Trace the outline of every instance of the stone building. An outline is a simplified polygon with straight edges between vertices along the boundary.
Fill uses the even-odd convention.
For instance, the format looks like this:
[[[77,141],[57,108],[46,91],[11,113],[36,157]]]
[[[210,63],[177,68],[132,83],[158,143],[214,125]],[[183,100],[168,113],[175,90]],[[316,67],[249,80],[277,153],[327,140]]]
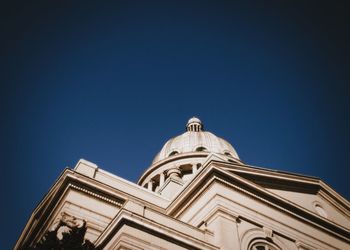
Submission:
[[[144,172],[136,184],[104,171],[94,164],[81,159],[73,169],[65,169],[34,211],[15,245],[15,249],[183,249],[203,249],[207,250],[226,249],[254,250],[339,249],[350,249],[350,203],[319,178],[250,166],[240,160],[238,155],[230,143],[205,130],[200,120],[192,117],[188,122],[184,133],[167,141],[148,168]]]

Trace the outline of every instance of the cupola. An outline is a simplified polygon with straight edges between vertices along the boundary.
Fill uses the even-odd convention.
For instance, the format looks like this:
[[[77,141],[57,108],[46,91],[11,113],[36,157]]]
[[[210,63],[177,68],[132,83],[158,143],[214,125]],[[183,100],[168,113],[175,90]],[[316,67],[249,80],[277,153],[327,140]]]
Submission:
[[[204,131],[204,126],[200,119],[196,117],[193,117],[187,121],[185,132],[168,140],[156,156],[151,165],[143,174],[138,181],[139,184],[151,190],[167,196],[177,193],[164,188],[169,181],[171,185],[179,188],[185,183],[195,176],[200,170],[203,163],[210,154],[222,155],[220,156],[230,162],[240,161],[238,155],[230,143],[208,131]]]

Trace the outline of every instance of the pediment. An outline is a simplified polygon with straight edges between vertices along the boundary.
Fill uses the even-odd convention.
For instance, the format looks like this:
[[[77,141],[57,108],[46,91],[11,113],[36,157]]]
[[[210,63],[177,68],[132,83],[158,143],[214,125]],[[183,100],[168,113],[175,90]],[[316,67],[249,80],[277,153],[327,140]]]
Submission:
[[[210,188],[214,192],[221,192],[218,188],[211,188],[214,183],[218,183],[258,200],[264,203],[268,206],[274,207],[280,211],[283,211],[291,216],[302,220],[306,223],[311,223],[320,227],[330,233],[335,233],[342,237],[349,238],[350,234],[348,223],[341,223],[338,221],[328,219],[322,216],[315,211],[309,210],[300,203],[293,202],[291,198],[286,195],[274,191],[265,186],[260,182],[255,180],[254,176],[259,175],[258,171],[249,167],[240,165],[237,172],[234,165],[219,161],[212,161],[203,167],[202,171],[196,176],[172,202],[167,209],[168,214],[176,218],[181,218],[196,200],[205,195]],[[297,187],[298,192],[294,190],[294,194],[303,193],[307,195],[311,195],[316,192],[318,184],[322,186],[315,195],[321,195],[325,196],[326,192],[334,192],[331,196],[327,196],[333,199],[337,194],[323,183],[317,183],[318,180],[309,181],[308,177],[288,175],[284,173],[277,173],[274,171],[270,180],[278,183],[283,186],[292,182],[297,183],[299,178],[299,183]],[[344,213],[349,213],[349,207],[346,206],[347,202],[345,199],[338,195],[337,199],[342,200],[338,205],[342,208]],[[251,172],[251,177],[241,174],[244,172]],[[305,186],[300,182],[303,182],[307,185]],[[267,172],[263,174],[267,177]],[[331,213],[336,210],[330,210]]]
[[[321,180],[317,178],[295,174],[260,168],[255,168],[248,166],[242,166],[234,168],[223,168],[226,170],[250,181],[279,197],[295,205],[303,208],[314,214],[346,228],[350,229],[350,203],[343,197]]]
[[[85,238],[90,242],[94,242],[107,226],[119,210],[125,200],[121,197],[112,194],[101,188],[97,188],[97,183],[86,177],[69,169],[65,169],[59,178],[33,212],[14,249],[20,249],[32,246],[43,240],[49,232],[57,232],[58,240],[62,235],[61,230],[59,225],[68,224],[72,224],[71,222],[67,223],[65,218],[73,218],[68,221],[77,221],[84,222],[84,227],[86,227]],[[77,227],[82,226],[77,224]]]
[[[136,200],[154,208],[156,211],[162,211],[169,201],[157,194],[126,180],[98,168],[98,166],[85,160],[80,160],[74,169],[65,169],[33,212],[16,244],[15,249],[21,249],[37,243],[51,230],[66,217],[76,218],[77,220],[86,222],[86,231],[85,238],[90,242],[94,243],[97,239],[107,227],[127,200]]]

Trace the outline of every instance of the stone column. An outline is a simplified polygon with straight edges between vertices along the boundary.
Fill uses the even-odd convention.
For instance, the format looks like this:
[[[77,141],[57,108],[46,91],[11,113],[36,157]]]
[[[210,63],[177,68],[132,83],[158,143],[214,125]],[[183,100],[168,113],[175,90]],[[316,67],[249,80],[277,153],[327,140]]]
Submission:
[[[177,180],[182,181],[181,176],[181,172],[179,168],[177,167],[176,167],[169,169],[167,172],[167,177],[170,178]]]
[[[163,187],[162,186],[164,183],[165,179],[165,175],[166,174],[162,173],[160,175],[159,187]]]
[[[196,174],[198,171],[197,164],[195,163],[193,164],[192,165],[192,174]]]
[[[168,169],[166,172],[167,179],[163,185],[160,189],[160,194],[169,199],[172,199],[175,195],[179,194],[178,193],[182,188],[184,184],[183,180],[181,178],[181,171],[178,166],[175,166],[175,167]]]
[[[152,191],[153,189],[153,185],[154,181],[152,180],[151,179],[148,183],[148,190]]]

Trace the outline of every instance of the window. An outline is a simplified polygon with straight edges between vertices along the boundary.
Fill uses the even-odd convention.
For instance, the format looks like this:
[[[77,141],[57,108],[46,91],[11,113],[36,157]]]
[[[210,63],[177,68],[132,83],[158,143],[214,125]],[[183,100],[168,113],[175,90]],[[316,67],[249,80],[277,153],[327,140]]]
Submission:
[[[177,151],[172,151],[169,155],[169,156],[173,156],[179,154],[179,152]]]
[[[198,152],[205,152],[208,150],[206,148],[201,146],[202,147],[199,147],[195,150]]]
[[[225,155],[231,157],[233,156],[228,152],[224,152]]]
[[[258,243],[253,243],[252,246],[248,249],[251,250],[278,250],[278,248],[274,246],[267,242],[256,242]]]

